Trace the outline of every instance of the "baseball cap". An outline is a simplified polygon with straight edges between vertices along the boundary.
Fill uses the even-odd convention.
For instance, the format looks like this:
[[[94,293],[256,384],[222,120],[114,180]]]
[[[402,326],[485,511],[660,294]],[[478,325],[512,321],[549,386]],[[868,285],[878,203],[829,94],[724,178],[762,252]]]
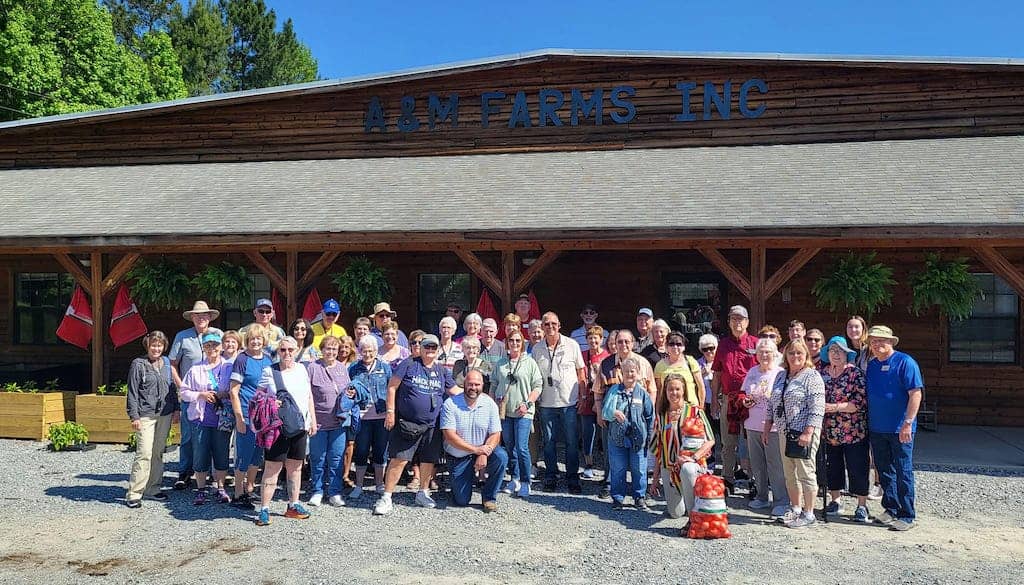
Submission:
[[[334,298],[329,299],[323,303],[323,311],[325,314],[329,313],[340,314],[340,305]]]
[[[431,345],[440,346],[439,340],[436,335],[430,334],[426,334],[421,338],[420,343],[421,346]]]
[[[267,307],[273,309],[273,304],[270,299],[264,298],[259,298],[255,304],[255,308],[263,307]]]
[[[745,319],[749,319],[749,315],[747,309],[740,305],[735,305],[730,308],[729,312],[729,316],[735,315],[739,315]]]
[[[201,339],[201,343],[204,344],[211,342],[216,342],[214,343],[220,344],[222,340],[221,335],[215,332],[208,332],[203,335]]]
[[[643,307],[645,308],[640,308],[637,313],[639,315],[645,315],[653,318],[653,311],[649,308]]]

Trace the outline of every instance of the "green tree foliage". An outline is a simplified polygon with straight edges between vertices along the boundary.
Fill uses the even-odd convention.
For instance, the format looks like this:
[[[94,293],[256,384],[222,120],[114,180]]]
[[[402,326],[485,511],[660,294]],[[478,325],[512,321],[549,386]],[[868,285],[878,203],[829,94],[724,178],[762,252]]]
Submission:
[[[130,50],[115,40],[111,15],[94,0],[22,0],[4,6],[4,17],[0,24],[0,119],[6,120],[27,117],[68,113],[179,98],[186,96],[177,59],[166,33],[158,31],[148,32],[140,37],[139,54]]]
[[[221,5],[232,33],[232,40],[228,50],[228,65],[224,81],[224,89],[230,91],[267,87],[312,81],[317,78],[317,64],[310,51],[295,35],[291,18],[285,21],[281,31],[276,31],[276,13],[267,8],[263,0],[221,0]]]
[[[211,0],[197,0],[190,3],[186,11],[178,4],[173,15],[169,20],[168,26],[182,70],[182,76],[187,87],[188,94],[194,96],[221,92],[228,61],[228,48],[232,41],[232,33],[220,8]]]
[[[144,35],[149,32],[166,31],[168,21],[178,4],[177,0],[102,0],[102,4],[106,7],[111,14],[115,36],[119,42],[133,49],[139,46]]]

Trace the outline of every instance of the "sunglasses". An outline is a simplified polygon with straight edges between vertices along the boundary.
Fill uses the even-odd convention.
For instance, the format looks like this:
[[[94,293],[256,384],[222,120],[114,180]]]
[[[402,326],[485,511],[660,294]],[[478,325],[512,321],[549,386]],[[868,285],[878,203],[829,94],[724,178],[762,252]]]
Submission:
[[[421,344],[422,349],[427,350],[437,350],[439,346],[435,344],[431,343],[427,343],[429,344]]]
[[[418,346],[422,343],[421,342],[420,340],[415,340],[413,341],[409,341],[410,346]]]
[[[762,338],[774,339],[777,339],[778,335],[771,333],[761,335]]]
[[[671,347],[682,347],[685,345],[681,342],[670,342],[666,344]]]
[[[295,331],[305,331],[308,329],[304,326],[297,326],[292,329]]]
[[[557,327],[561,324],[554,322],[545,322],[541,324],[545,327]]]
[[[337,317],[338,315],[338,313],[332,312],[326,312],[328,313],[324,313],[325,317]]]
[[[808,337],[807,336],[806,341],[810,343],[819,343],[819,344],[823,342],[823,339],[819,338],[814,338]]]
[[[273,310],[269,309],[257,309],[256,313],[263,314],[269,314],[273,313]]]
[[[279,348],[277,353],[293,353],[297,351],[297,348]]]
[[[712,352],[716,350],[716,347],[704,347],[706,348],[701,348],[701,352],[705,352],[704,353],[708,352]]]

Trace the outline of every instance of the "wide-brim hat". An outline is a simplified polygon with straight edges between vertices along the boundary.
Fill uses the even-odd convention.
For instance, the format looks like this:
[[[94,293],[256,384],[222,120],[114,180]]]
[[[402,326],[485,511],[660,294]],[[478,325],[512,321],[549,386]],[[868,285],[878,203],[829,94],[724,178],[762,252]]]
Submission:
[[[182,315],[185,320],[190,321],[193,315],[203,313],[210,314],[210,319],[214,320],[220,315],[220,311],[215,309],[210,308],[206,302],[201,300],[195,302],[193,308],[190,310],[182,312]]]
[[[391,318],[396,319],[397,313],[391,309],[389,303],[385,302],[378,302],[374,307],[372,313],[368,315],[368,318],[374,318],[378,313],[385,312],[390,314]]]
[[[894,346],[899,343],[899,338],[895,335],[890,327],[879,325],[870,327],[867,336],[870,340],[871,337],[883,338],[891,340]]]
[[[837,345],[846,353],[848,362],[855,362],[857,356],[857,352],[849,347],[844,336],[833,336],[822,349],[820,353],[821,365],[829,365],[829,360],[828,353],[832,345]]]

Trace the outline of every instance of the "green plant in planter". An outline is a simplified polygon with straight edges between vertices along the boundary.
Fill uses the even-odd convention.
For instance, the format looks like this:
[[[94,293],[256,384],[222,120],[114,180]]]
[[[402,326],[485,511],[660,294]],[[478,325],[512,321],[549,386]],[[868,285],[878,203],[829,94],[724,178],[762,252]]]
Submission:
[[[970,316],[973,310],[975,301],[982,293],[980,286],[971,272],[966,258],[960,257],[944,261],[939,253],[926,253],[923,270],[912,273],[909,281],[913,296],[909,310],[916,316],[934,306],[944,315],[956,320],[963,320]]]
[[[337,288],[343,306],[347,305],[353,307],[359,315],[366,315],[377,302],[385,301],[391,297],[392,290],[387,277],[387,271],[381,266],[364,256],[359,256],[351,260],[344,271],[332,274],[332,282]]]
[[[44,386],[43,389],[44,392],[55,392],[60,390],[60,382],[59,378],[53,378],[55,379],[48,380]]]
[[[82,425],[75,422],[66,422],[63,423],[51,425],[48,431],[48,438],[51,442],[54,451],[61,451],[72,445],[82,445],[88,443],[88,430]]]
[[[225,261],[213,264],[207,264],[192,278],[191,282],[200,297],[215,305],[226,306],[243,306],[250,301],[252,289],[252,280],[244,267]]]
[[[27,380],[22,386],[22,391],[28,393],[38,393],[39,389],[37,383],[33,380]]]
[[[880,262],[875,262],[876,252],[859,254],[852,252],[847,255],[838,257],[829,270],[817,280],[812,288],[812,293],[816,298],[816,305],[832,312],[843,312],[847,314],[866,313],[870,318],[880,307],[891,305],[893,294],[892,289],[897,283],[892,277],[893,269]]]
[[[20,393],[24,392],[21,386],[16,382],[7,382],[2,387],[2,391],[8,393]]]
[[[187,274],[185,264],[163,258],[156,262],[141,261],[127,274],[126,279],[131,281],[131,293],[134,301],[140,306],[166,310],[178,309],[186,303],[191,294],[191,283]]]

